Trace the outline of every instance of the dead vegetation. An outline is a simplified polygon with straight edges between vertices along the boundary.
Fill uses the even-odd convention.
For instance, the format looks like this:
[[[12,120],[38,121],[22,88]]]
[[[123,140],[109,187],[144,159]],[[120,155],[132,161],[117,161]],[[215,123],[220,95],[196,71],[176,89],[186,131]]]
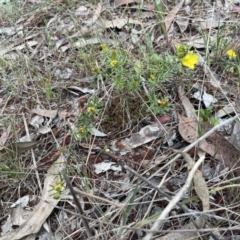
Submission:
[[[239,84],[240,80],[239,21],[239,2],[222,1],[147,1],[125,0],[106,1],[48,0],[30,0],[20,1],[0,0],[0,7],[0,210],[1,240],[16,239],[215,239],[238,239],[240,235],[239,218],[239,175],[240,171]]]

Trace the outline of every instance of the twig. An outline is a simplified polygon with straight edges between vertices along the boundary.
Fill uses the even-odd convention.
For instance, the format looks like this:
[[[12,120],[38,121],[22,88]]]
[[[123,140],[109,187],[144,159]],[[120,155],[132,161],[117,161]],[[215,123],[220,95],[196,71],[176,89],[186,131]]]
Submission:
[[[62,172],[62,174],[69,189],[73,197],[75,203],[78,208],[80,214],[83,215],[84,215],[84,212],[81,206],[75,193],[71,183],[70,182],[69,178],[67,177],[65,169]],[[82,222],[84,227],[85,227],[87,235],[88,235],[88,238],[91,238],[93,236],[92,231],[91,231],[89,226],[88,223],[85,218],[82,218]]]
[[[205,158],[204,156],[197,161],[189,173],[188,177],[185,184],[184,185],[171,201],[164,210],[163,210],[161,214],[152,226],[151,231],[154,231],[158,229],[162,222],[173,208],[180,200],[183,195],[187,190],[190,187],[192,179],[193,179],[194,175],[198,168]],[[149,232],[151,233],[147,233],[147,235],[142,239],[145,240],[150,240],[153,234],[153,232]]]

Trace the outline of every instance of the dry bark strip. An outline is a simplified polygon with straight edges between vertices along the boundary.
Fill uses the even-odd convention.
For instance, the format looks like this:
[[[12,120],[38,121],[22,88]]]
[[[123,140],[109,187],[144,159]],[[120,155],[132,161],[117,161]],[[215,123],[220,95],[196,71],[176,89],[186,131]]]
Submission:
[[[238,162],[238,161],[240,157],[240,151],[227,140],[226,140],[224,136],[217,132],[214,132],[214,133],[205,140],[204,140],[199,144],[199,148],[204,151],[210,155],[215,157],[218,160],[224,163],[224,165],[231,168],[232,167],[240,167],[240,162]],[[191,143],[195,142],[198,138],[197,123],[195,118],[186,118],[180,115],[179,116],[179,132],[185,141]],[[209,123],[205,122],[203,123],[199,123],[201,126],[203,130],[203,134],[210,130],[212,127]],[[240,169],[238,169],[236,173],[240,173]]]

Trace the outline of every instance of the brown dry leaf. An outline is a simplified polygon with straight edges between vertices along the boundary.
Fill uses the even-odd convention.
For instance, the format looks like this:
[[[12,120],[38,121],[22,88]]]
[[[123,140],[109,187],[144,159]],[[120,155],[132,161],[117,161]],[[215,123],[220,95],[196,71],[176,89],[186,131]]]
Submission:
[[[138,1],[136,0],[115,0],[114,3],[115,8],[116,8],[123,5],[127,5],[132,3],[136,3]]]
[[[38,109],[32,109],[32,111],[30,112],[37,114],[41,116],[52,118],[56,117],[57,111],[58,110],[54,110]],[[58,112],[59,116],[63,119],[66,118],[66,117],[71,115],[72,114],[64,111],[60,112]]]
[[[185,141],[191,143],[197,140],[198,136],[197,129],[196,119],[194,118],[188,118],[184,117],[179,114],[178,113],[179,121],[179,132]]]
[[[153,125],[149,125],[144,127],[137,133],[132,134],[130,138],[126,138],[121,140],[120,142],[114,141],[113,140],[112,147],[111,147],[113,151],[120,151],[118,150],[125,151],[130,151],[130,150],[140,146],[149,142],[153,140],[164,136],[165,135],[168,128],[167,126]]]
[[[222,162],[227,166],[230,167],[234,166],[237,162],[239,158],[240,154],[240,151],[236,148],[219,133],[215,132],[209,137],[205,140],[204,140],[199,144],[199,148],[217,159]],[[178,115],[179,119],[179,132],[185,141],[192,143],[198,139],[197,123],[195,119],[196,118],[186,118],[180,115],[180,114]],[[203,134],[210,130],[213,127],[208,123],[205,122],[201,124],[203,130]]]
[[[165,23],[166,31],[168,31],[170,26],[174,19],[176,15],[182,6],[184,2],[184,0],[183,0],[177,4],[169,13],[165,18]]]
[[[208,211],[210,207],[209,200],[209,193],[206,182],[202,176],[202,172],[198,170],[197,170],[193,178],[194,186],[196,192],[202,202],[203,206],[203,211]],[[181,153],[185,160],[188,164],[188,167],[191,169],[194,165],[195,163],[189,154],[182,152]],[[206,156],[202,155],[203,158],[206,158],[204,157]]]
[[[59,175],[65,166],[65,160],[62,154],[54,164],[53,164],[49,170],[44,182],[44,187],[40,202],[36,205],[35,209],[32,213],[32,214],[18,229],[14,230],[2,237],[0,237],[0,240],[9,240],[9,239],[13,240],[22,239],[23,237],[38,233],[42,226],[45,221],[52,212],[53,211],[55,206],[58,204],[59,200],[55,200],[52,195],[54,193],[50,190],[52,190],[52,186],[53,186],[61,182],[60,176]],[[61,190],[64,190],[64,186],[63,189]]]
[[[194,187],[197,194],[202,202],[203,207],[203,211],[208,211],[210,207],[209,200],[209,193],[206,182],[202,176],[202,172],[198,170],[194,176],[193,181],[194,179]]]
[[[96,145],[91,143],[92,144],[86,143],[79,143],[79,144],[82,148],[94,150],[101,150],[101,148],[100,147]]]
[[[162,116],[156,118],[158,119],[155,121],[150,121],[151,124],[159,124],[159,122],[162,124],[164,124],[170,121],[171,120],[171,116],[167,115]]]

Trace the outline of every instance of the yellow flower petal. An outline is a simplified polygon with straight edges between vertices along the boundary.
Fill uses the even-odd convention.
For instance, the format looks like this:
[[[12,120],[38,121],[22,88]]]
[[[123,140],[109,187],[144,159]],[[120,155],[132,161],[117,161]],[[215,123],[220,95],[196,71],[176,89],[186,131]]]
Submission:
[[[231,49],[230,48],[227,52],[227,54],[230,59],[235,58],[237,57],[236,53]]]
[[[84,134],[85,132],[85,128],[81,127],[80,129],[79,127],[79,132],[80,134]]]
[[[63,187],[61,183],[60,183],[56,185],[55,184],[54,189],[56,191],[61,191],[62,187]]]
[[[192,51],[190,52],[184,56],[181,60],[182,65],[191,69],[194,69],[196,63],[197,65],[198,61],[198,56],[196,53],[195,55]]]
[[[95,107],[90,106],[90,107],[87,108],[87,111],[90,112],[94,112],[95,111]]]
[[[110,64],[113,68],[114,67],[117,65],[117,61],[115,60],[114,60],[110,62]]]
[[[155,75],[151,74],[150,77],[150,79],[154,81],[155,79]]]
[[[165,107],[168,103],[168,99],[162,99],[164,100],[159,100],[157,101],[160,106]]]

